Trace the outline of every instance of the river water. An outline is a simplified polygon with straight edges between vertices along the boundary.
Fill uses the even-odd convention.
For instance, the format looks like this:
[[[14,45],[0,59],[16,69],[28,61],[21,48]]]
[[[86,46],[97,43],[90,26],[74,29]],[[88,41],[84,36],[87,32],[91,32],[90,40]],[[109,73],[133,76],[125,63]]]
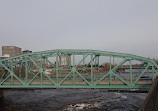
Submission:
[[[8,89],[10,90],[4,90],[4,97],[0,99],[0,111],[99,111],[137,111],[141,106],[147,95],[147,93],[141,93],[127,92],[110,92],[104,89],[40,89],[18,90],[14,90]]]

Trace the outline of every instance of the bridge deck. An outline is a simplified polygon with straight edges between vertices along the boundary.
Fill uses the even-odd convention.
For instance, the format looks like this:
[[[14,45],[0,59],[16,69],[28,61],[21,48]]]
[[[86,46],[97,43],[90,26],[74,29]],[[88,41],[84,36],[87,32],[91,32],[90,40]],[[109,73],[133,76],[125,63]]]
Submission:
[[[66,84],[64,85],[71,84],[69,85],[78,84],[87,85],[87,83],[85,82],[76,82],[70,81],[66,81],[62,83],[62,85]],[[147,85],[151,85],[152,83],[153,82],[144,81],[140,81],[136,83],[139,85],[144,85],[142,84]],[[9,85],[13,84],[14,85],[18,85],[22,83],[15,81],[17,82],[10,83],[12,82],[6,82],[2,85]],[[109,82],[99,82],[98,85],[100,84],[101,85],[108,85],[111,83]],[[54,83],[48,81],[44,81],[43,83],[42,81],[42,84],[47,85],[48,84],[49,85]],[[111,82],[112,85],[124,84],[126,83],[120,82]],[[39,81],[34,81],[36,82],[32,82],[31,85],[36,84],[41,84],[41,82]]]

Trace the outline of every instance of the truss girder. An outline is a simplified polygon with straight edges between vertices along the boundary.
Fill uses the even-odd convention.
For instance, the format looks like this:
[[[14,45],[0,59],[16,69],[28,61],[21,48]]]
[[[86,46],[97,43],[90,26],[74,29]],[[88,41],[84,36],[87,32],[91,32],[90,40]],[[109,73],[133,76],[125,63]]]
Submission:
[[[130,54],[126,54],[113,52],[100,51],[96,50],[81,50],[60,49],[56,50],[51,50],[47,51],[35,52],[27,54],[24,54],[0,60],[0,88],[149,88],[158,74],[158,65],[151,59]],[[99,63],[102,61],[98,58],[102,56],[110,57],[110,68],[107,73],[103,72],[100,72],[100,67]],[[64,68],[66,67],[59,66],[59,56],[63,56],[61,55],[66,55],[71,56],[72,62],[71,66]],[[130,74],[128,78],[122,77],[125,75],[120,75],[117,70],[126,62],[129,62],[129,70]],[[132,68],[132,61],[138,61],[143,63],[142,70],[134,76]],[[141,78],[149,69],[153,72],[148,75],[152,75],[152,80],[149,85],[149,82],[140,82]],[[121,58],[122,60],[117,64],[112,67],[111,58]],[[88,58],[87,65],[85,62]],[[97,71],[97,73],[94,72],[95,68]],[[50,62],[54,59],[54,63]],[[82,55],[82,58],[77,57]]]

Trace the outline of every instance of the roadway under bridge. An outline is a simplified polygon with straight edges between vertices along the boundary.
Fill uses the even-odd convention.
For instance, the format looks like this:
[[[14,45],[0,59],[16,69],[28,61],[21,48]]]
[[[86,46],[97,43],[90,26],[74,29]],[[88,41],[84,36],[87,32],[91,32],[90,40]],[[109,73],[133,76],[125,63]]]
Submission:
[[[102,88],[133,89],[146,89],[150,88],[155,78],[158,74],[158,65],[151,59],[134,55],[113,52],[109,52],[96,50],[68,50],[70,49],[63,50],[59,49],[57,50],[52,50],[37,52],[30,53],[28,54],[24,54],[0,60],[0,88]],[[69,56],[69,61],[68,59],[69,64],[61,64],[59,60],[63,56]],[[137,64],[142,67],[137,68],[133,67],[132,68],[133,64]],[[128,66],[124,71],[119,70],[125,65]]]

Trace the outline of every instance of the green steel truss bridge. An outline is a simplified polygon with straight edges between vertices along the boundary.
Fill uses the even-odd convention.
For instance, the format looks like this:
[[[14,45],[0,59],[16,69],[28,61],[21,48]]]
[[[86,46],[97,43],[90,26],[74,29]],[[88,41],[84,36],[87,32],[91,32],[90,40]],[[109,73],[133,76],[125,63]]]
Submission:
[[[155,78],[158,74],[158,65],[151,59],[134,55],[128,54],[119,53],[102,51],[96,50],[71,50],[67,49],[65,50],[60,49],[58,50],[52,50],[37,52],[29,53],[3,59],[0,60],[0,88],[118,88],[116,89],[123,88],[139,89],[144,88],[150,88]],[[136,65],[136,64],[142,67],[139,69],[133,69],[132,66]],[[129,69],[121,70],[125,66],[129,66]],[[60,59],[60,58],[66,56],[67,58]]]

